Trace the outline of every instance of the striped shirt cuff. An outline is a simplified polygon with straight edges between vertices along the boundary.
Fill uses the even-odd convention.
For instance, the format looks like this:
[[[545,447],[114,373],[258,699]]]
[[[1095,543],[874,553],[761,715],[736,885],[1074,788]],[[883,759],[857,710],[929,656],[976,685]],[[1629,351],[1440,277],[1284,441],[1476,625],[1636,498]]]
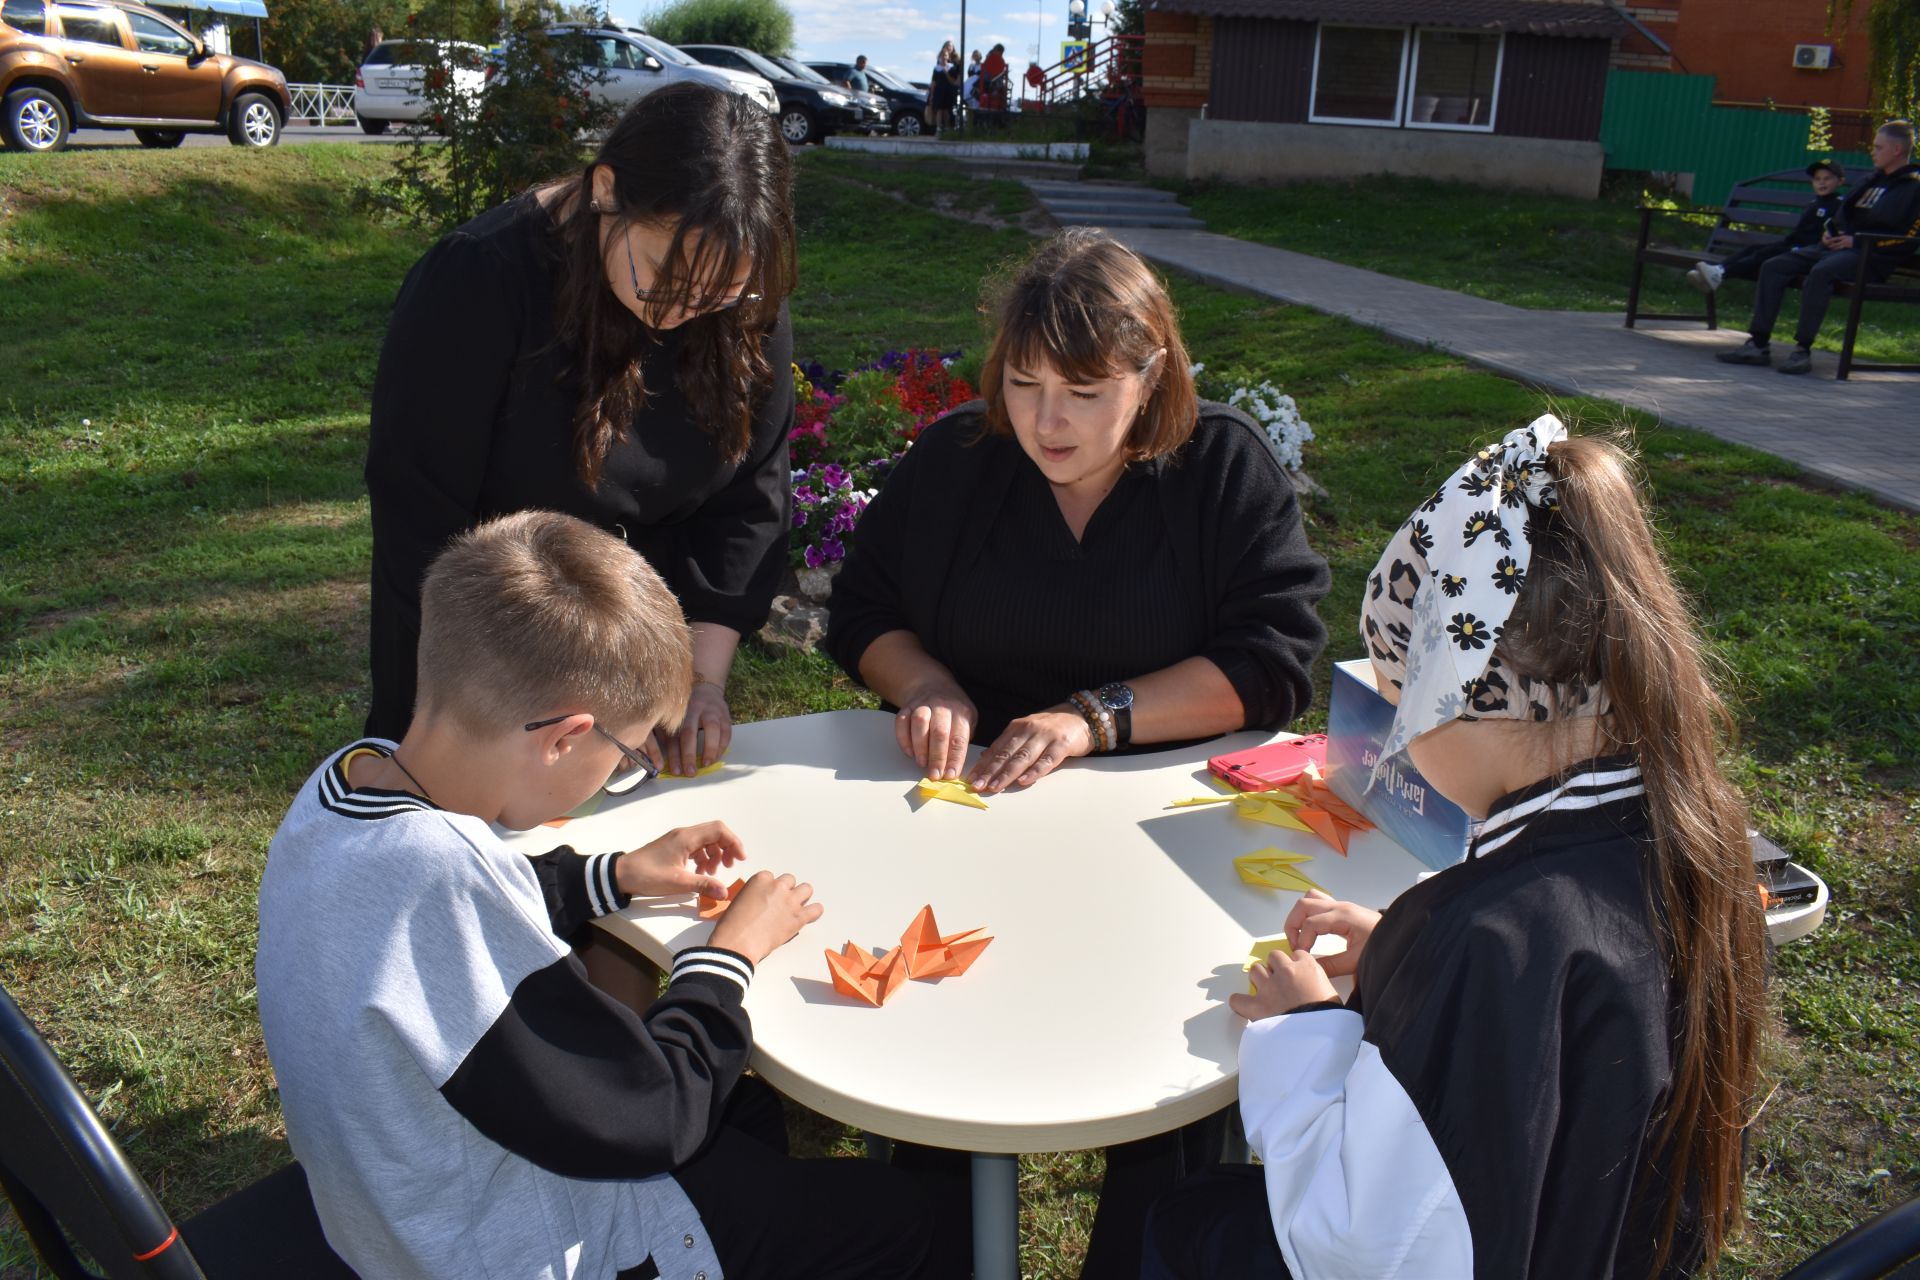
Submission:
[[[615,852],[593,855],[582,859],[588,899],[594,917],[598,917],[625,909],[631,901],[631,897],[618,891],[615,873],[617,861],[624,853]]]
[[[753,964],[743,956],[730,950],[710,947],[693,947],[676,955],[670,975],[669,985],[685,976],[706,975],[720,978],[736,983],[744,996],[755,970]]]

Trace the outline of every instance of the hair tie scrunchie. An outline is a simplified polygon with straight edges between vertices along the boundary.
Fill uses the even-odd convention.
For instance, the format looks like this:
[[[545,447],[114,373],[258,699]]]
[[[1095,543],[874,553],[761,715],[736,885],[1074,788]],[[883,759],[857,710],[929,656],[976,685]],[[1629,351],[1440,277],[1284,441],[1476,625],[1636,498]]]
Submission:
[[[1528,510],[1556,510],[1560,501],[1546,461],[1551,445],[1568,437],[1564,425],[1553,415],[1544,415],[1477,453],[1433,493],[1397,530],[1368,580],[1362,611],[1362,635],[1378,673],[1401,691],[1395,718],[1374,770],[1374,777],[1417,736],[1458,718],[1527,718],[1598,714],[1606,703],[1596,686],[1551,691],[1523,676],[1511,681],[1496,651],[1532,562]]]

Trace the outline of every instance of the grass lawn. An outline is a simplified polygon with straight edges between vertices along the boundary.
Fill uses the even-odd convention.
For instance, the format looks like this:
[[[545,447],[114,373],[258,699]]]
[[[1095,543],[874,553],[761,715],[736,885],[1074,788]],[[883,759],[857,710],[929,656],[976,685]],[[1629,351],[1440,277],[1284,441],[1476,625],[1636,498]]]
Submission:
[[[1258,187],[1205,183],[1181,188],[1186,201],[1211,231],[1286,248],[1526,308],[1625,312],[1642,193],[1611,177],[1601,199],[1590,201],[1412,179]],[[1913,362],[1920,357],[1920,307],[1867,303],[1855,348],[1863,359]],[[1648,267],[1641,302],[1650,310],[1698,314],[1703,301],[1673,268]],[[1753,288],[1747,281],[1728,281],[1719,293],[1720,315],[1730,346],[1739,344],[1750,314]],[[1675,247],[1704,246],[1712,214],[1690,218],[1656,215],[1654,241]],[[1845,317],[1844,303],[1835,303],[1823,327],[1820,346],[1839,350]],[[1774,331],[1790,340],[1800,295],[1792,290]]]
[[[166,1204],[183,1216],[287,1159],[253,996],[254,896],[267,841],[292,791],[324,752],[356,734],[364,711],[368,517],[360,475],[368,391],[390,299],[425,238],[357,215],[348,192],[389,161],[378,149],[318,146],[269,151],[79,152],[47,157],[0,156],[0,332],[11,375],[0,393],[0,647],[0,980],[42,1026]],[[1766,1276],[1872,1211],[1920,1190],[1920,944],[1913,922],[1920,835],[1920,520],[1803,486],[1785,464],[1687,432],[1655,429],[1610,405],[1562,402],[1586,422],[1637,424],[1670,550],[1726,666],[1744,736],[1731,762],[1762,828],[1828,879],[1836,896],[1825,929],[1780,954],[1773,984],[1779,1016],[1749,1185],[1753,1224],[1728,1273]],[[1176,281],[1193,357],[1240,380],[1270,378],[1295,396],[1317,432],[1306,466],[1330,495],[1309,505],[1309,535],[1334,565],[1331,659],[1355,656],[1360,584],[1385,536],[1464,452],[1540,410],[1536,394],[1452,360],[1398,346],[1351,324]],[[882,171],[852,175],[817,154],[803,165],[797,353],[844,367],[904,344],[977,347],[979,280],[1029,243],[1023,235],[927,213],[945,179],[926,178],[889,197]],[[1098,1188],[1098,1155],[1031,1156],[1022,1166],[1026,1274],[1052,1280],[1076,1275]],[[860,696],[821,659],[748,645],[732,697],[742,719],[855,704]],[[0,1218],[0,1275],[33,1275],[20,1237]],[[847,1146],[837,1125],[799,1123],[812,1149]]]

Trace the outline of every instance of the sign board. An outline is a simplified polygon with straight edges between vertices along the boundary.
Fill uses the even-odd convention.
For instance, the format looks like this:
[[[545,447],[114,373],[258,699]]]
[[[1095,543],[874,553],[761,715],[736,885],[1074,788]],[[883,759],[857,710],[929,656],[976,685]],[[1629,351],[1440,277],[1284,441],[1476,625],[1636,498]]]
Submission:
[[[1061,58],[1063,69],[1071,74],[1086,75],[1089,69],[1088,44],[1084,41],[1066,41],[1061,44]]]

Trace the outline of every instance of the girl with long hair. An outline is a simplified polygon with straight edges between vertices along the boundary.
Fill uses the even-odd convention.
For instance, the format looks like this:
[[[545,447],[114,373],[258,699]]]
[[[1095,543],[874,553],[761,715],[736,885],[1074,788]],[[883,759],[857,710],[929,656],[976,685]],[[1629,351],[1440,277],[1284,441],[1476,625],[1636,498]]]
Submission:
[[[766,112],[743,96],[686,84],[652,92],[620,120],[583,171],[522,195],[448,234],[411,270],[398,296],[375,382],[367,470],[374,538],[370,735],[399,739],[412,717],[421,583],[427,563],[457,534],[489,518],[531,507],[565,511],[622,536],[662,574],[694,625],[696,684],[679,733],[660,742],[668,769],[685,773],[723,753],[731,730],[724,689],[739,636],[762,625],[785,562],[790,506],[787,435],[792,423],[791,330],[785,304],[796,279],[789,151]]]
[[[1402,525],[1366,586],[1362,630],[1382,688],[1398,705],[1381,766],[1404,749],[1432,786],[1482,822],[1466,860],[1405,891],[1383,914],[1314,894],[1296,904],[1286,921],[1290,949],[1253,968],[1255,993],[1230,1000],[1249,1021],[1240,1050],[1242,1118],[1263,1166],[1225,1166],[1199,1175],[1157,1204],[1148,1228],[1147,1277],[1620,1277],[1684,1276],[1712,1261],[1741,1219],[1741,1136],[1753,1094],[1763,1001],[1763,925],[1741,799],[1717,765],[1727,714],[1710,681],[1692,617],[1662,562],[1626,453],[1604,439],[1572,438],[1548,416],[1479,452]],[[1320,959],[1310,949],[1323,934],[1346,939],[1345,952]],[[1355,975],[1344,1005],[1328,979]]]

